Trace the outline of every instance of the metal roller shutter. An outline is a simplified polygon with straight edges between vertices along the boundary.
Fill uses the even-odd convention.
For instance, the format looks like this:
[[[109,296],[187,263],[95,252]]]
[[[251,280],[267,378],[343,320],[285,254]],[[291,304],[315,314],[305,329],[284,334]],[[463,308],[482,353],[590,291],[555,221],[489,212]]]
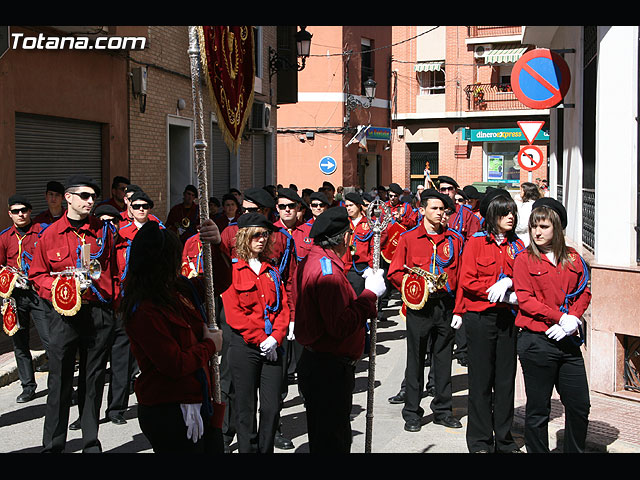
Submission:
[[[46,209],[45,191],[47,182],[54,180],[63,183],[70,174],[82,174],[90,177],[100,185],[102,177],[102,141],[101,124],[62,118],[23,114],[16,113],[15,134],[16,164],[16,192],[26,195],[32,203],[34,216]],[[101,192],[100,200],[105,192]],[[108,198],[110,192],[106,192]]]
[[[222,133],[216,124],[213,124],[212,133],[212,144],[211,155],[212,167],[210,171],[212,171],[212,180],[211,184],[213,187],[210,195],[216,197],[221,201],[223,195],[229,192],[230,187],[230,153],[222,137]]]
[[[253,186],[261,188],[266,185],[266,135],[252,135],[253,143]]]

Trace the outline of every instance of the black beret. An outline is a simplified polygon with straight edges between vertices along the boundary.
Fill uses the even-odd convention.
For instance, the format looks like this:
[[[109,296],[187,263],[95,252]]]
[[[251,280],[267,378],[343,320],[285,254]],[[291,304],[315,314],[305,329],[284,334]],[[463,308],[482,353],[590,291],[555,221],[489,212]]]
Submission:
[[[332,183],[328,181],[324,181],[323,184],[323,188],[327,188],[335,191],[335,188]]]
[[[184,192],[190,191],[191,192],[197,197],[198,197],[198,192],[197,188],[193,185],[190,185],[190,184],[186,186]]]
[[[434,189],[430,188],[422,191],[420,195],[421,202],[429,198],[435,198],[441,200],[446,208],[454,208],[455,210],[455,205],[453,203],[452,199],[447,195],[441,193]]]
[[[567,213],[565,207],[557,200],[553,198],[549,197],[543,197],[538,199],[533,203],[532,208],[532,212],[535,208],[542,207],[547,207],[553,210],[558,214],[563,230],[567,227]]]
[[[370,203],[375,200],[374,199],[374,198],[370,193],[366,192],[362,194],[362,198],[364,202]]]
[[[99,204],[95,209],[93,213],[98,218],[104,215],[107,215],[113,217],[118,220],[121,218],[120,212],[112,205],[107,203]]]
[[[15,194],[8,198],[8,206],[10,207],[17,204],[21,204],[31,209],[33,207],[32,206],[28,199],[25,195],[19,194]]]
[[[482,194],[477,190],[477,188],[471,185],[466,185],[462,190],[467,197],[467,198],[472,199],[480,199],[482,198]]]
[[[327,210],[318,216],[313,223],[309,236],[312,238],[327,238],[346,231],[350,226],[349,218],[345,207],[338,206]]]
[[[275,200],[271,194],[262,188],[250,188],[244,192],[244,198],[249,201],[252,202],[261,207],[275,209]]]
[[[139,185],[132,184],[130,184],[125,187],[125,194],[138,191],[142,191],[141,187],[137,186]]]
[[[132,205],[134,201],[138,200],[142,200],[146,202],[150,205],[150,209],[154,207],[154,203],[151,199],[146,193],[141,190],[139,190],[134,192],[132,196],[130,198],[130,202]]]
[[[330,204],[327,197],[326,196],[323,192],[312,192],[310,196],[310,200],[313,201],[313,200],[317,200],[327,205],[328,206],[330,206]]]
[[[82,175],[73,175],[67,178],[65,188],[67,189],[72,187],[76,187],[85,186],[92,188],[96,194],[96,195],[100,196],[100,188],[96,182],[95,182],[89,177]]]
[[[354,192],[350,192],[346,194],[345,193],[344,199],[358,205],[362,205],[363,203],[363,198],[358,193]]]
[[[154,221],[148,221],[137,232],[131,244],[128,265],[129,271],[133,273],[143,271],[147,268],[150,263],[158,261],[158,257],[164,247],[165,237],[168,233],[166,230],[160,228],[159,223]]]
[[[295,202],[302,203],[304,203],[303,202],[302,198],[298,195],[296,191],[290,188],[280,188],[277,193],[279,199],[280,198],[286,198]]]
[[[381,185],[377,187],[377,190],[380,191],[387,191],[384,186]]]
[[[439,187],[442,183],[446,183],[451,185],[455,187],[455,188],[459,188],[459,186],[457,182],[452,178],[451,177],[442,175],[438,177],[438,182]]]
[[[391,183],[389,186],[389,190],[394,193],[395,193],[400,196],[404,194],[404,190],[396,183]]]
[[[255,212],[249,212],[245,213],[239,217],[237,222],[238,228],[259,227],[265,228],[269,230],[275,231],[276,227],[262,214]]]
[[[55,192],[62,194],[64,194],[65,189],[63,185],[59,182],[55,181],[49,181],[46,186],[46,191],[50,191]]]
[[[493,199],[499,196],[503,196],[507,198],[511,198],[510,194],[507,190],[500,188],[488,188],[484,196],[481,201],[479,208],[479,212],[482,217],[486,217],[489,205]]]
[[[237,205],[238,207],[242,206],[240,204],[240,202],[236,196],[232,193],[227,193],[222,196],[222,203],[223,205],[225,201],[229,200],[234,201]]]

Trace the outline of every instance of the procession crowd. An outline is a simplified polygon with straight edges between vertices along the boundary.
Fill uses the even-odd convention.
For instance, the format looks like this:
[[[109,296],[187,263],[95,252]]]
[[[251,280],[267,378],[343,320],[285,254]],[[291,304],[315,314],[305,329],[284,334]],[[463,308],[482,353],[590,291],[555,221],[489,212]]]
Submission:
[[[526,388],[525,445],[527,452],[549,452],[548,428],[552,390],[557,388],[566,412],[564,452],[584,452],[590,405],[587,379],[582,353],[582,316],[590,302],[587,264],[564,240],[568,212],[539,185],[524,182],[515,196],[505,189],[488,187],[484,192],[443,175],[414,192],[395,183],[367,191],[324,184],[316,189],[267,185],[208,199],[208,218],[201,218],[197,187],[186,185],[181,202],[171,208],[165,222],[153,215],[154,202],[147,193],[124,177],[114,177],[109,199],[97,203],[101,188],[89,177],[74,174],[63,184],[52,181],[45,186],[48,209],[32,217],[32,201],[19,193],[9,197],[8,214],[13,224],[0,233],[0,288],[4,332],[12,337],[22,392],[16,399],[20,404],[34,399],[37,386],[28,341],[32,321],[46,351],[48,378],[42,452],[64,452],[68,429],[81,429],[83,452],[102,452],[98,431],[106,373],[110,373],[105,417],[116,424],[125,423],[131,390],[135,390],[140,428],[156,452],[227,453],[234,438],[241,454],[295,448],[281,428],[280,413],[290,385],[297,384],[305,407],[310,452],[350,453],[352,440],[350,421],[356,364],[369,350],[371,328],[395,290],[402,298],[401,314],[406,323],[407,354],[404,376],[391,403],[401,403],[405,431],[419,432],[424,422],[423,392],[432,397],[433,422],[449,429],[463,427],[452,411],[452,361],[468,366],[468,421],[465,438],[470,453],[521,453],[512,436],[516,366],[519,358]],[[78,418],[69,424],[72,405],[78,405]],[[211,273],[202,266],[210,251]],[[213,300],[209,298],[207,279],[213,282]],[[207,312],[210,299],[216,311]]]

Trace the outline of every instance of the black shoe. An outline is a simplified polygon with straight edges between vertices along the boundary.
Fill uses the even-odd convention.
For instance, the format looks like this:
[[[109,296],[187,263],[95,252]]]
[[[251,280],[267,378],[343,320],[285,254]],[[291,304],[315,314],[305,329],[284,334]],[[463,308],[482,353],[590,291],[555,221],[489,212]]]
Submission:
[[[466,367],[468,366],[468,362],[466,357],[461,357],[457,359],[457,363],[461,366]]]
[[[421,421],[418,419],[414,419],[412,420],[408,420],[406,421],[404,426],[404,430],[410,432],[417,432],[421,430]]]
[[[392,404],[403,404],[405,403],[406,395],[406,391],[404,390],[400,390],[396,395],[389,398],[388,397],[388,402]]]
[[[49,371],[49,367],[48,363],[49,362],[45,363],[36,367],[35,370],[37,372],[47,372]]]
[[[440,418],[435,418],[434,421],[435,424],[442,425],[448,428],[462,428],[462,425],[460,421],[451,415],[447,415],[447,416]]]
[[[81,421],[79,417],[78,419],[69,425],[69,430],[80,430],[81,428]]]
[[[436,395],[436,390],[434,386],[432,386],[426,388],[425,392],[427,396],[435,397]]]
[[[108,416],[108,420],[117,425],[122,425],[127,423],[126,419],[120,414],[119,413],[115,413],[113,414],[109,414]]]
[[[30,401],[34,399],[35,397],[35,391],[31,390],[23,390],[23,392],[16,398],[16,402],[19,403],[25,403]]]
[[[294,445],[292,441],[283,436],[281,432],[277,431],[274,440],[274,444],[275,448],[281,449],[284,450],[293,449]]]

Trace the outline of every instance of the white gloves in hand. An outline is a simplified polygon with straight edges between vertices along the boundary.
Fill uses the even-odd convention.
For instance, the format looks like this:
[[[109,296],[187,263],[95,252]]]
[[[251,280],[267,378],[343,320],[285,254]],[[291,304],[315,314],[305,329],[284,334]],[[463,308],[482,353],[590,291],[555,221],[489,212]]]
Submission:
[[[379,298],[385,293],[386,289],[385,281],[383,276],[385,272],[381,269],[378,269],[374,274],[372,270],[365,279],[365,289],[372,291]],[[364,273],[363,276],[364,279]]]
[[[512,278],[505,277],[499,280],[487,290],[489,303],[496,303],[500,301],[505,294],[507,290],[513,286]]]
[[[559,324],[554,324],[545,332],[548,337],[554,340],[558,341],[564,338],[567,334]]]
[[[517,305],[518,304],[518,300],[516,295],[514,291],[509,289],[510,290],[507,290],[503,296],[499,301],[501,302],[508,303],[513,305]]]
[[[578,329],[578,327],[583,324],[580,319],[576,316],[567,314],[563,314],[559,322],[559,324],[567,335],[573,335]]]
[[[290,322],[289,325],[287,339],[290,340],[290,341],[295,339],[294,328],[294,322]]]
[[[458,315],[453,315],[451,325],[452,328],[457,330],[458,329],[461,327],[462,323],[462,317]]]
[[[185,424],[187,427],[187,438],[192,440],[195,444],[201,438],[204,432],[204,427],[202,418],[200,413],[201,403],[196,404],[180,404]]]
[[[373,273],[373,269],[371,267],[367,267],[363,272],[362,274],[362,278],[365,279]]]
[[[278,345],[276,340],[272,336],[268,336],[260,345],[261,354],[265,356],[267,360],[272,361],[277,361],[277,354],[276,349]]]

